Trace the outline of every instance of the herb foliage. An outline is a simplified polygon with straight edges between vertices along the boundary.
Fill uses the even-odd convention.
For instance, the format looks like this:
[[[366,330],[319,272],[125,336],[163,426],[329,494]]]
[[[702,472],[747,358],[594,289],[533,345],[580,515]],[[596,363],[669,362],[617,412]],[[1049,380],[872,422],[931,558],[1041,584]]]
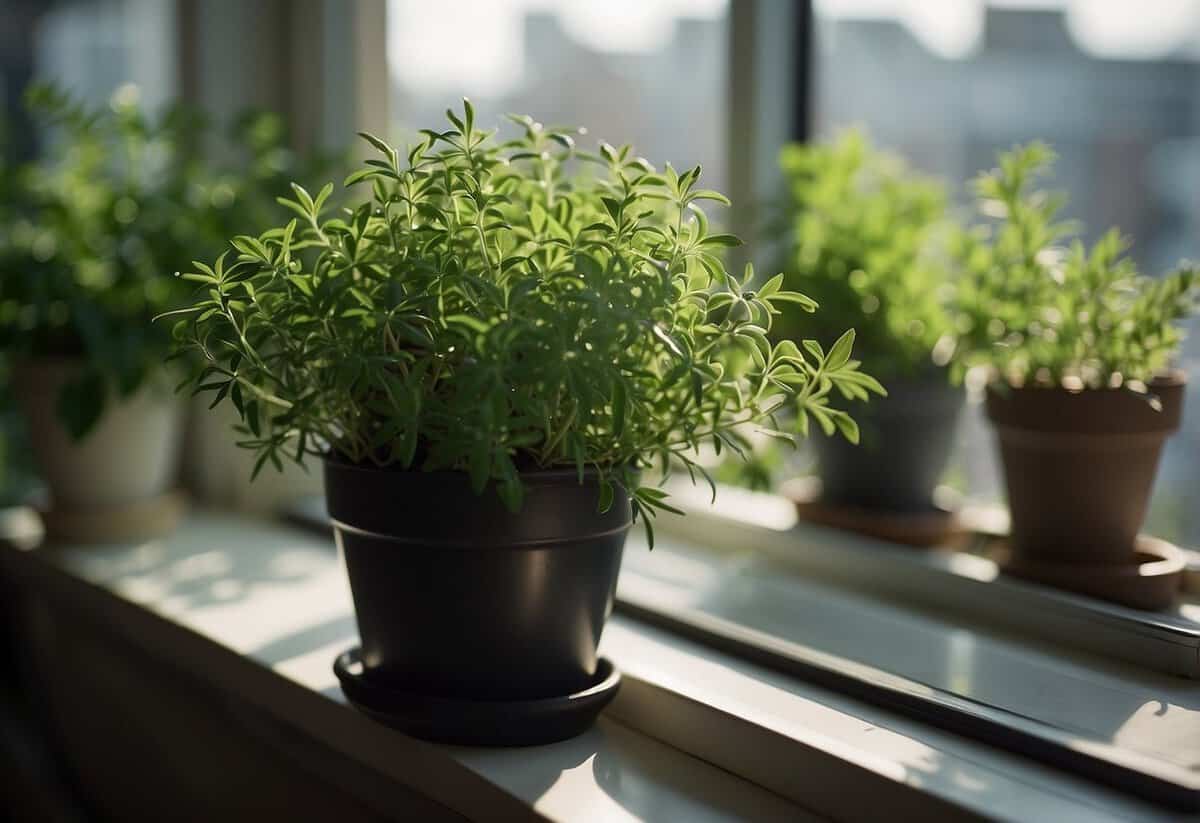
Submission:
[[[466,471],[478,493],[492,484],[510,509],[520,509],[523,491],[520,472],[545,466],[595,467],[601,474],[599,507],[607,510],[619,485],[631,491],[636,517],[671,509],[661,488],[637,485],[638,470],[677,458],[694,473],[699,445],[742,451],[737,428],[750,422],[789,440],[775,425],[775,415],[787,406],[830,431],[856,437],[855,423],[831,403],[831,391],[858,398],[880,387],[851,357],[852,331],[824,351],[815,341],[768,343],[773,317],[783,303],[814,310],[808,297],[782,289],[781,275],[751,290],[752,269],[739,278],[727,273],[719,253],[739,240],[711,229],[703,203],[729,203],[720,193],[698,187],[701,169],[656,169],[626,146],[580,150],[577,131],[545,127],[528,117],[511,117],[520,134],[507,142],[477,128],[469,101],[459,113],[447,110],[448,128],[428,131],[405,153],[365,133],[377,154],[345,182],[370,188],[370,199],[353,208],[329,209],[332,183],[313,194],[298,185],[284,204],[296,214],[292,221],[257,236],[238,236],[232,251],[183,275],[201,289],[175,328],[182,342],[205,357],[195,388],[231,397],[251,435],[241,444],[258,451],[257,468],[308,453],[384,467]]]
[[[171,347],[170,328],[150,322],[156,315],[185,303],[192,290],[173,275],[197,255],[217,255],[235,229],[277,221],[280,210],[273,197],[287,191],[287,183],[319,161],[298,158],[286,149],[283,123],[273,114],[248,112],[237,119],[225,140],[213,134],[201,113],[178,105],[152,115],[139,106],[135,87],[122,87],[106,107],[87,107],[53,86],[33,86],[27,93],[28,103],[46,131],[48,149],[43,159],[19,168],[0,165],[4,180],[0,195],[0,347],[13,361],[62,356],[80,361],[82,368],[59,397],[60,418],[75,437],[86,435],[114,399],[131,395],[162,369]]]
[[[934,347],[951,326],[947,308],[950,293],[948,271],[936,251],[946,232],[946,194],[941,183],[913,172],[901,158],[874,148],[863,133],[850,129],[833,143],[791,144],[781,150],[779,161],[785,187],[778,228],[785,240],[780,268],[785,272],[784,286],[810,295],[822,308],[812,319],[786,306],[771,335],[778,339],[808,335],[831,341],[846,327],[856,328],[859,351],[870,361],[873,372],[886,378],[913,377],[932,369]]]
[[[1200,270],[1187,262],[1161,278],[1142,276],[1126,253],[1130,242],[1114,227],[1088,249],[1078,237],[1079,226],[1059,219],[1065,196],[1037,188],[1051,170],[1056,155],[1046,143],[1034,142],[1000,154],[998,167],[980,175],[973,183],[981,212],[994,222],[961,235],[955,252],[963,274],[958,283],[958,334],[956,359],[960,373],[973,366],[987,367],[994,379],[1014,386],[1031,385],[1063,386],[1073,389],[1130,386],[1140,390],[1168,366],[1180,345],[1183,334],[1177,324],[1200,306]]]

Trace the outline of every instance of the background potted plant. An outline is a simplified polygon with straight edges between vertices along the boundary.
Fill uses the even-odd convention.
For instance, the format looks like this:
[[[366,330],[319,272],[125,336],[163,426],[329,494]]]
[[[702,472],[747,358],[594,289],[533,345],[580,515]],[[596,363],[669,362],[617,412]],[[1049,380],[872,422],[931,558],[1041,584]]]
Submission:
[[[957,253],[962,269],[958,295],[958,368],[982,367],[988,376],[987,413],[997,432],[1012,520],[1010,570],[1036,579],[1146,607],[1162,606],[1175,595],[1181,565],[1168,545],[1139,535],[1164,440],[1179,427],[1186,375],[1168,368],[1183,335],[1175,323],[1196,310],[1200,277],[1190,264],[1160,278],[1143,277],[1124,253],[1128,244],[1114,228],[1089,250],[1078,240],[1076,227],[1056,219],[1065,199],[1035,189],[1055,158],[1048,146],[1036,142],[1000,155],[998,167],[975,180],[981,211],[998,222],[963,235]]]
[[[51,86],[33,87],[27,97],[52,137],[46,160],[6,172],[2,197],[6,214],[0,233],[0,345],[15,365],[10,383],[24,411],[37,461],[50,496],[49,526],[58,536],[88,539],[125,537],[168,529],[182,510],[181,498],[171,491],[180,480],[180,448],[186,418],[190,417],[186,479],[205,502],[257,508],[293,491],[316,492],[320,473],[289,471],[268,490],[248,491],[251,466],[229,441],[236,418],[231,408],[185,408],[171,389],[183,373],[163,365],[170,351],[170,330],[150,323],[153,317],[182,303],[191,287],[174,276],[193,256],[217,254],[236,230],[275,222],[283,211],[274,198],[288,191],[288,181],[328,167],[328,160],[298,157],[286,149],[282,121],[275,115],[253,111],[237,118],[227,136],[215,135],[200,112],[177,105],[154,117],[139,108],[135,89],[121,89],[106,109],[90,110]]]
[[[521,135],[505,143],[475,128],[470,103],[405,154],[366,134],[379,155],[346,181],[371,187],[370,201],[328,215],[329,184],[315,196],[296,186],[290,224],[232,241],[237,251],[184,275],[201,286],[176,333],[206,359],[196,385],[231,398],[251,432],[259,466],[310,453],[324,459],[327,503],[349,576],[363,646],[337,663],[343,686],[360,707],[417,735],[461,742],[534,743],[582,730],[612,694],[616,681],[595,650],[611,605],[626,530],[641,517],[652,542],[651,519],[670,506],[662,489],[638,485],[639,470],[676,458],[693,471],[700,444],[739,447],[730,432],[747,421],[774,430],[774,416],[785,407],[855,433],[853,420],[829,403],[834,387],[852,394],[879,388],[850,358],[853,332],[829,348],[766,340],[776,306],[807,299],[780,289],[781,277],[754,291],[727,272],[714,252],[737,239],[710,231],[701,203],[726,198],[697,187],[700,169],[657,171],[629,150],[601,143],[597,154],[576,150],[573,133],[515,117]]]
[[[947,268],[936,252],[946,229],[946,195],[940,183],[913,173],[899,157],[875,150],[863,134],[850,130],[833,143],[786,145],[779,158],[785,189],[780,215],[784,285],[815,298],[821,309],[813,319],[802,316],[794,305],[785,307],[770,334],[777,341],[813,334],[823,340],[833,340],[846,326],[857,329],[857,349],[886,387],[888,395],[856,413],[862,437],[858,448],[831,436],[814,437],[821,487],[819,505],[800,507],[807,517],[835,516],[835,523],[873,531],[883,528],[887,536],[920,542],[943,535],[948,519],[934,507],[933,491],[944,471],[951,450],[964,392],[948,383],[945,346],[937,346],[949,329]]]
[[[148,322],[154,315],[174,305],[183,292],[173,275],[179,249],[196,246],[192,223],[187,219],[186,158],[181,137],[188,127],[180,111],[153,122],[145,116],[129,88],[119,91],[108,110],[88,111],[50,87],[38,87],[28,94],[33,108],[59,132],[48,160],[11,172],[8,213],[0,239],[0,344],[14,361],[13,388],[25,416],[34,455],[50,495],[50,529],[65,536],[104,537],[130,528],[156,530],[172,522],[180,504],[167,493],[175,481],[183,412],[163,363],[169,351],[169,335]]]

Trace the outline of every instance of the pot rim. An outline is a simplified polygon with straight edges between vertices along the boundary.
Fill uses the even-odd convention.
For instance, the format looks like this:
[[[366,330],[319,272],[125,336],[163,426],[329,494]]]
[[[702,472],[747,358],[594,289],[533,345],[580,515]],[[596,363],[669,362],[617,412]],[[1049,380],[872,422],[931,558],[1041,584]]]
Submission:
[[[1072,390],[1061,387],[1040,386],[1000,388],[989,384],[985,405],[987,418],[1001,433],[1021,431],[1092,438],[1099,437],[1112,438],[1153,433],[1163,437],[1180,429],[1186,397],[1186,375],[1180,371],[1165,372],[1150,382],[1145,393],[1133,391],[1127,387]]]
[[[425,470],[418,468],[399,468],[395,466],[377,466],[372,464],[352,462],[331,453],[327,453],[321,456],[322,461],[336,468],[337,471],[348,471],[365,474],[385,475],[389,474],[419,476],[424,476],[436,479],[469,478],[469,473],[464,470],[441,469],[435,470]],[[519,471],[518,476],[525,482],[553,483],[565,479],[575,479],[578,486],[579,473],[577,466],[558,466]],[[600,469],[594,464],[586,464],[583,471],[584,479],[599,477]],[[609,466],[606,470],[613,474],[618,473],[615,468]]]
[[[1103,393],[1128,392],[1134,394],[1141,394],[1131,390],[1124,384],[1117,387],[1087,387],[1080,389],[1069,389],[1061,385],[1032,384],[1017,386],[1001,379],[991,379],[986,384],[987,393],[1003,394],[1009,392],[1059,392],[1071,395],[1097,395]],[[1188,385],[1188,372],[1179,368],[1172,368],[1155,375],[1146,385],[1148,389],[1161,388],[1174,388]]]
[[[580,483],[575,467],[526,472],[518,476],[526,489],[520,510],[510,511],[498,495],[487,490],[477,495],[466,471],[429,472],[378,468],[327,458],[323,461],[326,501],[331,519],[339,526],[357,533],[422,544],[459,545],[480,548],[545,545],[627,530],[633,521],[629,490],[617,490],[612,507],[600,513],[598,469],[591,466]],[[464,518],[463,509],[469,509],[472,516]]]

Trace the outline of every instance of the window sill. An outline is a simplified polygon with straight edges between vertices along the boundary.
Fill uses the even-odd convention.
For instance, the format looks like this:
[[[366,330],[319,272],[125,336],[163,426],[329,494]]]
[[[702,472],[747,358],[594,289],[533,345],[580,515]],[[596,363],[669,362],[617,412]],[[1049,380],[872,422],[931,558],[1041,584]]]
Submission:
[[[660,530],[678,545],[704,546],[736,568],[760,561],[804,578],[950,619],[967,621],[1024,641],[1040,642],[1135,665],[1141,669],[1200,681],[1200,594],[1193,588],[1171,609],[1157,613],[1137,610],[1003,576],[994,561],[971,551],[921,551],[818,526],[798,524],[793,505],[782,497],[723,487],[715,505],[710,504],[707,491],[681,482],[671,492],[689,513],[687,518],[662,519]],[[1006,515],[987,508],[972,514],[975,532],[1006,531]]]
[[[798,819],[807,811],[846,819],[896,814],[1072,819],[1168,816],[1147,804],[730,657],[618,614],[610,623],[602,647],[627,674],[622,693],[591,733],[561,744],[517,751],[431,746],[380,727],[347,706],[329,667],[333,656],[356,640],[349,593],[328,541],[271,524],[200,513],[171,538],[137,546],[25,551],[10,543],[0,550],[4,572],[24,581],[29,596],[80,615],[197,674],[227,694],[269,715],[273,723],[322,742],[339,753],[465,817],[548,819]]]

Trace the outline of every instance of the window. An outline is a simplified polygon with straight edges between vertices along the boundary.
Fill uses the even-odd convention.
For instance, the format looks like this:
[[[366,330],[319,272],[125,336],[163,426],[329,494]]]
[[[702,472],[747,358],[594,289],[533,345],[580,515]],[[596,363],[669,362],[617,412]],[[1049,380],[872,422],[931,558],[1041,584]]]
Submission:
[[[118,87],[128,83],[138,86],[144,104],[153,106],[170,100],[176,94],[175,21],[174,4],[147,0],[96,0],[95,2],[52,4],[38,24],[34,40],[36,74],[42,79],[55,81],[88,100],[102,101]]]
[[[416,129],[440,122],[446,105],[469,95],[483,124],[500,123],[506,113],[529,114],[556,125],[589,127],[591,132],[582,145],[593,148],[595,140],[633,144],[638,153],[659,164],[669,158],[679,169],[701,163],[706,185],[723,191],[728,182],[725,155],[728,0],[665,0],[651,4],[634,0],[483,0],[461,3],[430,3],[419,0],[389,0],[388,56],[392,85],[393,128],[397,139],[411,139]]]
[[[944,177],[966,203],[963,182],[993,165],[996,151],[1036,138],[1048,140],[1060,153],[1054,185],[1070,193],[1067,216],[1084,222],[1091,240],[1114,224],[1136,240],[1131,252],[1146,274],[1165,272],[1182,258],[1200,258],[1200,101],[1200,2],[1181,0],[1153,4],[1153,11],[1135,3],[1071,2],[1067,0],[976,0],[965,2],[819,0],[815,4],[814,123],[817,136],[829,136],[850,125],[863,125],[877,143],[906,155],[917,167]],[[1186,545],[1200,541],[1200,398],[1193,384],[1182,430],[1169,440],[1146,530]],[[958,473],[973,495],[999,499],[1002,493],[990,438],[979,404],[973,405],[962,426]],[[1200,360],[1200,325],[1194,320],[1181,365],[1193,373]]]
[[[186,92],[213,110],[257,101],[292,116],[301,139],[339,145],[361,128],[407,142],[464,94],[474,101],[480,123],[504,125],[504,113],[529,113],[549,124],[590,128],[582,144],[631,142],[651,162],[704,166],[705,186],[735,194],[738,209],[719,216],[745,237],[757,219],[755,198],[777,177],[775,152],[797,122],[808,119],[816,139],[860,123],[880,143],[945,179],[968,209],[963,183],[1012,143],[1043,137],[1060,150],[1057,185],[1071,193],[1072,215],[1086,221],[1092,237],[1114,222],[1138,241],[1132,253],[1149,274],[1200,253],[1200,0],[1159,0],[1158,14],[1085,0],[578,0],[357,0],[357,19],[340,4],[269,4],[240,7],[154,0],[0,1],[0,19],[21,13],[27,42],[0,30],[0,108],[16,112],[21,88],[32,76],[56,80],[93,103],[132,81],[150,106]],[[940,725],[967,741],[1022,753],[1080,777],[1089,804],[1105,785],[1175,806],[1200,802],[1200,698],[1190,678],[1200,678],[1200,606],[1194,600],[1151,618],[1084,598],[1037,590],[997,575],[996,566],[970,553],[915,552],[820,528],[793,530],[795,507],[780,497],[724,489],[716,512],[658,520],[659,548],[649,553],[637,528],[628,540],[619,592],[619,638],[659,628],[725,652],[788,685],[827,688],[857,725],[859,705],[911,724],[915,740]],[[1184,429],[1170,441],[1147,530],[1185,545],[1200,544],[1200,391],[1194,378]],[[955,480],[978,499],[1002,498],[990,430],[976,402],[963,423]],[[23,499],[26,488],[10,491],[20,438],[0,410],[0,435],[8,434],[9,455],[0,454],[0,495]],[[293,598],[292,579],[257,587],[253,569],[229,572],[232,583]],[[339,642],[354,629],[344,598],[332,626]],[[1200,376],[1200,329],[1197,325],[1183,366]],[[693,511],[707,505],[707,488],[680,493],[675,500]],[[256,548],[252,528],[236,520],[234,549]],[[295,518],[328,529],[321,501]],[[305,650],[328,679],[326,648]],[[812,72],[810,95],[794,94]],[[770,252],[761,245],[749,255],[764,262]],[[324,628],[309,639],[327,646]]]
[[[18,0],[0,0],[0,15],[5,19],[5,36],[0,38],[0,103],[6,118],[20,118],[22,90],[30,80],[53,81],[93,104],[104,101],[119,87],[126,84],[137,85],[143,102],[152,107],[169,100],[177,93],[176,4],[151,0],[91,0],[87,2],[41,3]]]

